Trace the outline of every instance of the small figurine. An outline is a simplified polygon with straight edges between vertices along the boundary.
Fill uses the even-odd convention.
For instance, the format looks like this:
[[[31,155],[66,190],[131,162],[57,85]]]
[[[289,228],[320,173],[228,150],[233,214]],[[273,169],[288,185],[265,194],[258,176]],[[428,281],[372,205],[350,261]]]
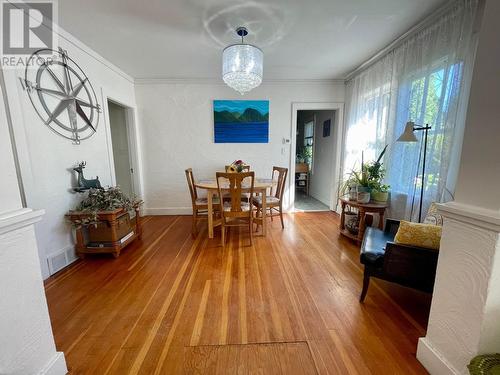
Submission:
[[[100,189],[102,189],[98,176],[97,175],[95,179],[86,180],[83,174],[83,170],[86,165],[86,163],[87,162],[83,161],[78,164],[78,166],[72,169],[78,173],[78,177],[77,181],[79,186],[73,189],[76,192],[83,192],[91,188]]]

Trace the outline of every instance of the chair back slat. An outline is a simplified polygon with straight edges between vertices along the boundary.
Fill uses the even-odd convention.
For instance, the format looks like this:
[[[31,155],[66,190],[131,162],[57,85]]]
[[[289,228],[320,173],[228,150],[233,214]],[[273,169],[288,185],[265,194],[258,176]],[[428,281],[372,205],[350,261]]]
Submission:
[[[244,210],[243,207],[244,204],[248,205],[248,202],[244,202],[241,198],[243,193],[248,193],[253,197],[255,176],[254,172],[229,173],[217,172],[216,175],[218,190],[221,207],[221,212],[224,212],[224,216],[231,217],[243,217],[251,215],[251,210]],[[230,202],[230,210],[224,210],[223,204],[223,193],[229,193]]]
[[[275,192],[274,195],[277,199],[282,199],[285,186],[285,184],[288,172],[288,168],[278,167],[274,166],[273,169],[272,176],[273,182],[275,179],[276,174],[277,176],[276,182],[277,181]]]
[[[185,170],[185,173],[190,193],[192,202],[192,205],[195,206],[197,198],[198,198],[197,193],[196,187],[195,186],[195,182],[192,170],[193,169],[189,168]]]

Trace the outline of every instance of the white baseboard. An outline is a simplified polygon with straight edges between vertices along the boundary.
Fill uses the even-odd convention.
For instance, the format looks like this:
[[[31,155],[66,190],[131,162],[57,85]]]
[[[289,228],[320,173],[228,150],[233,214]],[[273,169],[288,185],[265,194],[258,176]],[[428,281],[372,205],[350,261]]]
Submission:
[[[56,352],[56,353],[49,362],[38,374],[41,375],[63,375],[68,373],[65,358],[63,352]]]
[[[192,215],[192,208],[190,207],[167,207],[165,208],[144,208],[143,211],[143,215]]]
[[[428,341],[425,337],[419,338],[416,356],[417,358],[431,375],[458,375],[461,373],[455,369],[430,345]]]
[[[153,215],[192,215],[192,207],[167,207],[165,208],[143,208],[142,212],[142,216]],[[294,213],[294,209],[290,207],[288,208],[284,208],[284,213]]]

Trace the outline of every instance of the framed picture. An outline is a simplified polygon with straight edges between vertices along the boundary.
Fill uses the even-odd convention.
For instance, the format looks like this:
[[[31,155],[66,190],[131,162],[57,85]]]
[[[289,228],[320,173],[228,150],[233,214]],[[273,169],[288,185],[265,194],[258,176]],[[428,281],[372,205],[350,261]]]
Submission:
[[[331,119],[327,119],[329,120],[324,121],[323,126],[323,137],[328,137],[330,136],[331,126]]]
[[[265,100],[213,100],[214,120],[214,139],[215,143],[269,143],[269,101]]]

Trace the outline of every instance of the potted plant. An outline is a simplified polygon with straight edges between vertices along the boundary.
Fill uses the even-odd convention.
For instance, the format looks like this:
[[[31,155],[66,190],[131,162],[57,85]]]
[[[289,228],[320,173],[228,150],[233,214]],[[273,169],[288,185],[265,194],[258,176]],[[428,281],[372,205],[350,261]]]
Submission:
[[[362,153],[361,169],[357,171],[353,170],[351,174],[357,182],[357,201],[361,203],[368,203],[371,198],[371,193],[373,189],[381,184],[385,174],[385,170],[381,161],[387,149],[387,144],[378,157],[376,161],[365,163],[364,158]]]
[[[363,165],[361,172],[354,172],[354,175],[357,181],[357,201],[361,203],[368,203],[370,200],[370,188],[371,186],[366,169]]]
[[[118,211],[124,213],[133,211],[140,206],[144,202],[134,197],[131,199],[124,194],[119,187],[110,187],[106,189],[89,189],[87,197],[80,202],[75,209],[68,212],[67,217],[72,218],[77,211],[80,218],[75,220],[70,219],[74,227],[82,226],[95,225],[99,222],[99,212],[114,212]]]
[[[385,184],[378,183],[377,185],[372,188],[371,196],[374,201],[380,203],[385,203],[388,201],[389,195],[390,186]]]
[[[352,201],[356,201],[357,199],[357,187],[358,183],[353,173],[350,173],[346,179],[346,180],[341,183],[339,187],[339,197],[343,197],[348,196],[348,199]]]
[[[359,231],[359,218],[358,213],[349,210],[344,213],[345,217],[345,226],[348,231],[353,235],[357,235]]]
[[[75,209],[68,212],[66,216],[75,229],[76,239],[75,249],[78,256],[83,257],[88,253],[111,253],[116,257],[120,256],[120,251],[130,243],[141,236],[141,229],[139,211],[142,201],[135,198],[129,199],[117,186],[106,189],[90,189],[87,196]]]

